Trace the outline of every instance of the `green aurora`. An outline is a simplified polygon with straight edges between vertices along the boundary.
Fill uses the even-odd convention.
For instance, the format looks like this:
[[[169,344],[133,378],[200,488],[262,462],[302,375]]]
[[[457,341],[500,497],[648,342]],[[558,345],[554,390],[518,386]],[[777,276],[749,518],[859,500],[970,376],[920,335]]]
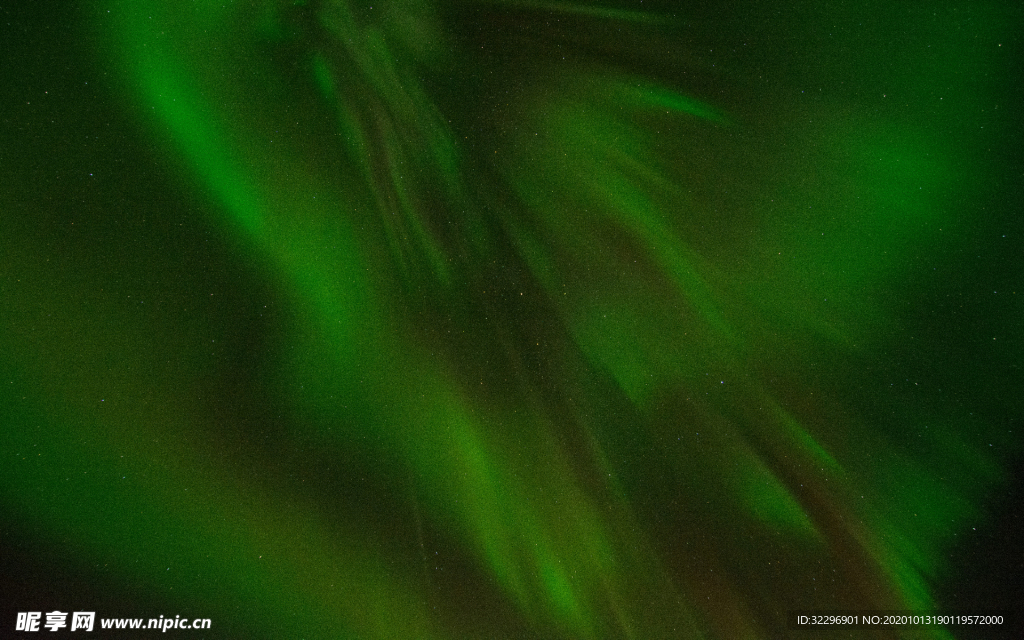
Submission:
[[[996,523],[993,502],[1008,490],[1021,442],[1021,223],[1011,187],[1020,93],[1009,72],[1019,53],[1020,14],[997,2],[705,5],[430,0],[212,1],[101,0],[75,13],[77,45],[105,75],[103,107],[135,141],[88,154],[50,132],[44,148],[67,149],[38,163],[106,175],[81,204],[26,159],[2,179],[0,383],[0,503],[7,537],[95,590],[75,596],[109,615],[207,617],[217,638],[718,638],[736,640],[783,637],[793,610],[936,610],[948,605],[961,540]],[[889,637],[953,638],[957,631],[938,627]],[[38,140],[4,138],[27,157]],[[53,594],[40,608],[79,607]]]

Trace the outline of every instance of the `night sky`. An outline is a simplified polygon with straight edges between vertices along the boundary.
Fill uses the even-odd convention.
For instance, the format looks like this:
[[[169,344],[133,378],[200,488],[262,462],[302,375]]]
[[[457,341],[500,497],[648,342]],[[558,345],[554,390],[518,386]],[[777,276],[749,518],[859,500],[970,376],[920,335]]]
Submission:
[[[1023,8],[1013,1],[700,3],[377,0],[98,0],[70,4],[43,0],[0,7],[0,638],[52,635],[14,631],[17,612],[95,611],[98,618],[210,618],[210,630],[168,630],[168,638],[528,639],[1003,638],[978,628],[859,631],[793,630],[786,616],[796,611],[1003,612],[1021,630],[1024,574],[1022,433],[1024,333]]]

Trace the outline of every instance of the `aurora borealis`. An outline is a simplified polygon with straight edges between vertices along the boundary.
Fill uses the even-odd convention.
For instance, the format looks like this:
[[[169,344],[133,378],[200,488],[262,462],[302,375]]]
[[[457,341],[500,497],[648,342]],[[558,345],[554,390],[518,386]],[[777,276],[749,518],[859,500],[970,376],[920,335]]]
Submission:
[[[1022,382],[1021,9],[1010,2],[728,4],[394,0],[211,1],[94,0],[70,10],[53,2],[7,11],[3,136],[0,146],[0,496],[5,638],[18,611],[95,610],[100,617],[209,617],[211,630],[167,632],[196,638],[683,639],[979,637],[977,630],[799,631],[786,627],[789,611],[1003,609],[1020,600],[1005,590],[1023,571],[1018,511]]]

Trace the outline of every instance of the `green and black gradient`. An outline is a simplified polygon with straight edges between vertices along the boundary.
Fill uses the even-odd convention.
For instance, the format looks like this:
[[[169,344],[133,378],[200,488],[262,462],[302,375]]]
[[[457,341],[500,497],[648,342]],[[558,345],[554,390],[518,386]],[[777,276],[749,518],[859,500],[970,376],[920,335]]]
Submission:
[[[579,2],[380,0],[99,0],[0,7],[3,37],[0,167],[0,636],[13,636],[16,611],[96,610],[98,617],[204,617],[214,621],[210,632],[173,631],[187,638],[519,639],[787,638],[787,611],[1006,608],[1024,566],[1018,513],[1024,311],[1020,72],[1022,11],[1017,2]],[[863,637],[973,638],[955,628]]]

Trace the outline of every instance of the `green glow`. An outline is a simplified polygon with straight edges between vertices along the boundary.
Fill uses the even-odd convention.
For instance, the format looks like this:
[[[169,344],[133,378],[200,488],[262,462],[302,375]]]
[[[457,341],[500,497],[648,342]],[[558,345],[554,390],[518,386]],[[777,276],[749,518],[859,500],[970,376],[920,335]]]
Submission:
[[[727,119],[710,105],[667,89],[663,87],[645,85],[641,82],[636,83],[623,81],[617,88],[622,95],[618,99],[628,104],[632,102],[642,106],[669,110],[687,114],[719,124],[727,124]]]
[[[974,67],[1001,70],[1002,24],[993,8],[973,8],[978,42],[966,41],[951,13],[897,19],[882,2],[843,10],[785,5],[784,15],[690,16],[569,2],[432,3],[426,0],[166,4],[108,0],[95,3],[90,45],[123,94],[108,99],[139,125],[133,155],[153,154],[171,176],[105,158],[80,160],[128,177],[94,184],[51,152],[62,180],[81,180],[82,207],[48,183],[0,175],[0,253],[5,256],[0,369],[3,434],[0,504],[14,531],[71,546],[85,567],[109,566],[118,584],[140,585],[163,602],[200,607],[238,637],[465,638],[761,638],[785,634],[779,611],[791,609],[934,609],[960,536],[991,519],[985,501],[1005,483],[1019,440],[1003,423],[1017,401],[979,392],[1014,371],[1016,298],[989,282],[978,245],[995,252],[1004,230],[982,176],[1006,174],[987,154],[998,148],[997,81],[966,77]],[[1014,302],[994,308],[984,338],[1002,369],[962,361],[961,336],[942,325],[980,316],[945,294],[976,295],[981,287]],[[944,372],[970,365],[971,381]],[[892,44],[919,21],[909,43]]]
[[[770,526],[784,528],[812,538],[818,537],[813,524],[799,504],[780,482],[771,473],[766,467],[754,467],[743,480],[748,506],[755,516]]]
[[[603,7],[588,4],[564,2],[530,2],[518,0],[489,0],[504,5],[519,8],[525,8],[540,12],[557,14],[561,13],[580,16],[602,20],[612,20],[652,25],[669,24],[674,21],[668,17],[640,11],[633,11]]]

